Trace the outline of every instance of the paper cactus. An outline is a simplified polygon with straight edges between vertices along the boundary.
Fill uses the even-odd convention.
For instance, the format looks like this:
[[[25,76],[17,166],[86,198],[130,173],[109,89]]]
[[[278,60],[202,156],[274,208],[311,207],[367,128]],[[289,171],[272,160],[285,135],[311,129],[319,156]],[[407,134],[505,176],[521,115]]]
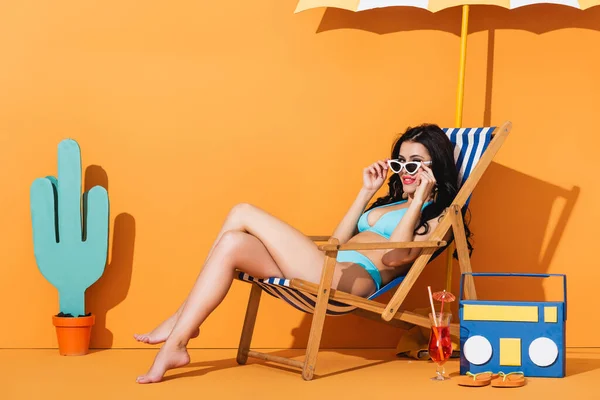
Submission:
[[[30,188],[30,201],[33,235],[34,253],[38,268],[44,277],[58,290],[60,312],[76,317],[85,315],[85,290],[100,278],[104,271],[107,259],[109,219],[109,203],[107,190],[99,185],[84,193],[82,202],[81,158],[79,144],[71,138],[61,141],[58,147],[58,179],[53,176],[35,179]]]

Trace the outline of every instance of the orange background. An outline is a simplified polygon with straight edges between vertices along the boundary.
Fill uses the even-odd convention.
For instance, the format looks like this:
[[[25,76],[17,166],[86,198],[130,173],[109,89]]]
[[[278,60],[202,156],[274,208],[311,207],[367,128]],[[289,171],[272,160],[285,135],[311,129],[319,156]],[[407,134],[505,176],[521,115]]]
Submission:
[[[0,159],[2,163],[0,297],[6,317],[0,330],[0,348],[44,348],[57,346],[51,316],[58,311],[58,293],[38,272],[33,255],[28,187],[35,178],[56,173],[56,148],[61,139],[71,137],[81,144],[86,188],[99,183],[108,187],[111,206],[110,260],[104,275],[87,293],[87,309],[98,316],[91,347],[138,347],[131,334],[150,329],[177,308],[188,292],[229,209],[238,202],[249,202],[264,208],[308,234],[330,234],[360,188],[362,167],[388,155],[392,139],[407,126],[427,122],[453,126],[458,68],[460,8],[434,13],[404,8],[371,11],[358,14],[332,9],[294,14],[295,0],[198,2],[186,1],[160,5],[126,0],[97,3],[28,1],[0,4]],[[477,126],[513,121],[513,132],[473,195],[471,227],[475,235],[474,270],[484,271],[568,273],[569,283],[567,346],[597,346],[589,326],[599,326],[593,312],[599,279],[595,228],[600,222],[598,177],[600,65],[600,7],[581,12],[556,5],[510,10],[481,6],[472,8],[468,53],[464,125]],[[277,348],[305,346],[311,318],[264,295],[252,346]],[[237,347],[250,286],[236,281],[225,301],[206,322],[192,347]],[[383,325],[349,316],[326,321],[323,347],[394,347],[401,332]],[[517,280],[504,282],[477,279],[480,298],[548,300],[560,295],[558,281]],[[407,300],[407,307],[427,306],[426,285],[443,288],[443,259],[430,265]]]

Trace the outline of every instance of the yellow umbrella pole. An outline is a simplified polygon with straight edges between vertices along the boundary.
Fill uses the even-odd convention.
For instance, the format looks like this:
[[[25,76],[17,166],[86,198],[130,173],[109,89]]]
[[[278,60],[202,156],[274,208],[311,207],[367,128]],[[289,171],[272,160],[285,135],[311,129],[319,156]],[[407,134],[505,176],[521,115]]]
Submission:
[[[461,34],[460,57],[459,76],[457,92],[457,99],[455,121],[455,127],[462,127],[463,106],[464,96],[465,71],[466,65],[467,37],[468,31],[469,9],[469,5],[462,5],[462,17]],[[448,246],[446,280],[446,290],[449,291],[451,290],[453,260],[452,257],[455,249],[454,242]]]

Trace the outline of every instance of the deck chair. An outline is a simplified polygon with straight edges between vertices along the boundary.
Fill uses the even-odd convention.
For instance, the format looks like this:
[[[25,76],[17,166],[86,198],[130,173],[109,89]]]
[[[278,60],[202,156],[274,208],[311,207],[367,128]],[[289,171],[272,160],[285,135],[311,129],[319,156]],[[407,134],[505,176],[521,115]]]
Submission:
[[[236,279],[252,284],[237,355],[237,363],[244,364],[251,357],[283,364],[301,369],[303,379],[309,380],[313,378],[325,317],[350,314],[390,324],[408,330],[416,325],[429,328],[430,324],[428,317],[415,313],[401,310],[400,306],[426,265],[439,254],[454,240],[461,273],[472,272],[462,216],[466,209],[475,187],[506,139],[512,127],[511,122],[505,122],[501,127],[461,128],[444,128],[453,145],[456,164],[459,172],[459,191],[449,209],[432,234],[429,241],[415,242],[354,243],[340,244],[338,239],[328,236],[309,236],[314,242],[327,242],[318,246],[326,254],[320,282],[310,282],[299,279],[257,278],[236,270]],[[331,285],[338,251],[346,250],[390,249],[398,248],[423,248],[421,253],[405,276],[398,277],[367,298],[331,289]],[[304,313],[313,314],[305,357],[303,361],[252,351],[250,346],[262,291],[285,302]],[[477,299],[474,283],[471,277],[464,282],[464,298]],[[395,293],[386,305],[374,299],[395,288]],[[451,334],[459,336],[459,324],[455,323],[450,326]],[[452,239],[447,242],[442,240],[451,229]]]

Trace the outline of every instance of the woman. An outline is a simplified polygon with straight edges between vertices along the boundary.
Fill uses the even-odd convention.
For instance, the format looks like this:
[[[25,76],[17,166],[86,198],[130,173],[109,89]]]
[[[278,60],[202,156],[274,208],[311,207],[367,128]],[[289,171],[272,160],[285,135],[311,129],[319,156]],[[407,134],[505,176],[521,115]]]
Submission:
[[[183,366],[191,362],[186,347],[189,340],[199,335],[199,327],[224,298],[232,283],[236,268],[256,277],[298,278],[319,283],[325,255],[312,241],[299,231],[257,207],[240,203],[230,212],[209,253],[206,261],[188,297],[174,314],[149,333],[134,336],[136,340],[150,344],[164,343],[148,372],[136,380],[140,383],[152,383],[160,381],[167,370]],[[393,144],[391,159],[374,163],[363,170],[363,185],[352,205],[332,235],[342,243],[398,241],[426,241],[457,192],[458,175],[454,161],[452,145],[443,131],[437,125],[422,125],[408,130]],[[361,296],[368,296],[398,276],[406,273],[423,249],[393,249],[395,250],[339,251],[331,288]],[[367,205],[386,179],[390,168],[394,172],[388,182],[389,190],[387,195],[378,199],[363,213]]]

